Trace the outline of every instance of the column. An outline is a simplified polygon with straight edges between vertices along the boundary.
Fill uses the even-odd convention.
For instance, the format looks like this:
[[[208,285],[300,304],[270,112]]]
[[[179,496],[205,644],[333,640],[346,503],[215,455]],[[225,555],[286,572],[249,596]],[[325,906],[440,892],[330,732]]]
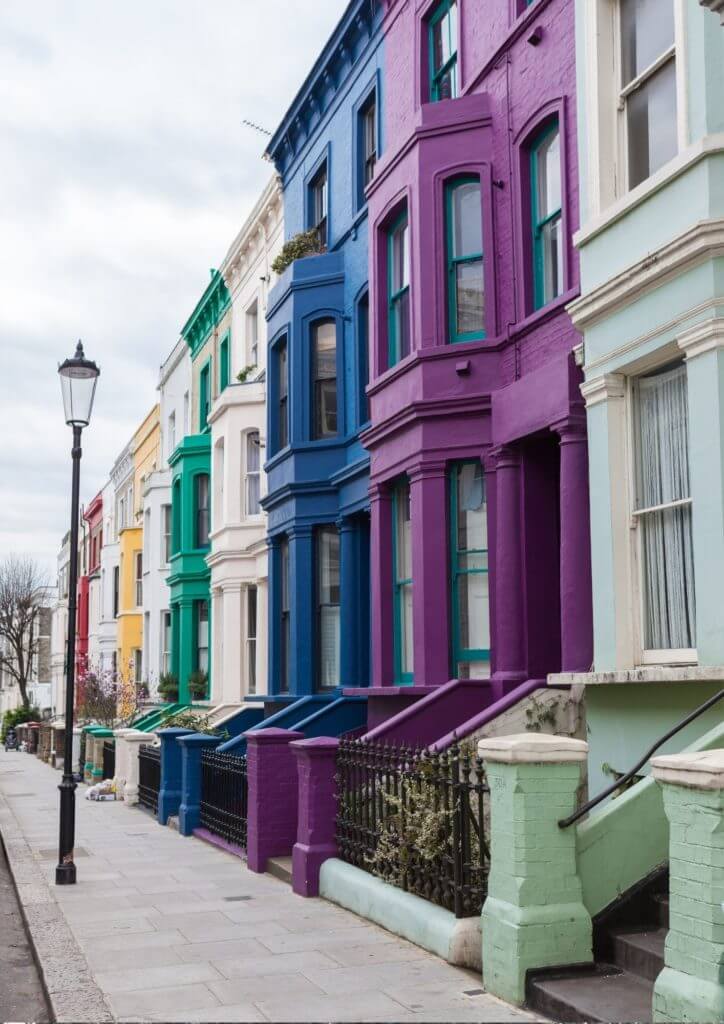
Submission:
[[[247,747],[248,814],[247,823],[247,865],[250,871],[264,873],[268,858],[290,855],[297,836],[298,787],[296,758],[290,744],[305,737],[302,733],[269,727],[258,731],[246,733]]]
[[[315,687],[315,620],[314,597],[315,590],[313,529],[311,525],[293,526],[289,533],[290,635],[290,692],[297,697],[313,694]]]
[[[181,800],[181,777],[182,773],[181,750],[177,742],[178,738],[189,734],[193,730],[177,727],[171,727],[159,730],[157,734],[161,743],[161,771],[160,786],[158,798],[158,820],[160,824],[166,825],[169,817],[177,814]]]
[[[225,702],[224,692],[226,688],[225,659],[225,645],[233,646],[234,640],[238,643],[238,625],[235,632],[225,638],[224,633],[225,621],[224,616],[225,596],[221,587],[214,587],[210,593],[209,679],[210,681],[209,696],[213,704],[220,704]]]
[[[510,446],[503,446],[495,450],[496,480],[495,588],[495,630],[492,640],[496,667],[493,680],[499,697],[526,679],[525,623],[524,584],[522,552],[523,547],[521,478],[522,462],[520,452]]]
[[[222,618],[219,622],[220,647],[215,664],[221,667],[221,686],[215,679],[215,693],[221,703],[237,703],[243,700],[246,689],[244,684],[245,674],[242,669],[242,653],[246,631],[242,626],[243,622],[242,609],[242,588],[240,583],[233,582],[223,587]]]
[[[186,730],[184,735],[178,737],[176,744],[180,751],[181,763],[181,776],[180,799],[178,809],[179,831],[182,836],[190,836],[196,828],[200,827],[201,793],[202,788],[201,767],[201,758],[203,750],[217,747],[223,742],[222,737],[208,734],[192,733]]]
[[[298,820],[296,841],[292,855],[292,886],[295,893],[307,897],[319,896],[319,875],[321,865],[326,859],[337,856],[336,831],[336,757],[339,739],[323,737],[297,741],[291,744],[297,760],[298,788]]]
[[[724,1015],[724,749],[713,750],[660,756],[652,759],[652,774],[662,786],[665,812],[669,822],[670,923],[665,948],[665,966],[654,983],[653,1020],[657,1022],[722,1022]]]
[[[135,732],[133,728],[122,728],[114,730],[113,734],[115,742],[115,778],[117,799],[123,799],[124,788],[128,775],[128,769],[129,747],[124,741],[124,737]]]
[[[561,612],[561,671],[566,672],[587,672],[592,669],[593,651],[590,509],[588,482],[588,453],[585,421],[581,418],[571,418],[553,427],[560,439],[560,472],[559,495],[560,523],[560,590]]]
[[[266,646],[267,656],[267,693],[278,693],[281,674],[281,632],[280,625],[281,603],[281,572],[280,537],[276,536],[268,539],[268,614]]]
[[[349,515],[336,521],[340,537],[340,631],[340,662],[339,681],[341,686],[350,687],[360,685],[358,678],[359,609],[357,600],[359,571],[356,520]]]
[[[686,356],[689,429],[689,472],[692,503],[694,571],[696,602],[696,646],[700,665],[724,664],[724,617],[721,613],[721,582],[724,577],[724,316],[705,321],[676,339]]]
[[[127,775],[123,791],[123,798],[127,805],[132,806],[138,803],[139,770],[138,747],[142,744],[149,744],[154,736],[139,731],[129,730],[120,741],[127,745],[128,749],[125,756]]]
[[[392,547],[392,501],[389,489],[379,484],[371,484],[370,489],[371,513],[371,580],[372,686],[393,686],[394,668],[394,641],[392,580],[393,576]]]
[[[480,741],[477,752],[483,758],[490,792],[490,865],[487,896],[482,912],[483,981],[487,992],[520,1006],[524,1003],[527,970],[592,961],[592,920],[582,901],[582,886],[576,870],[576,828],[559,829],[558,820],[573,812],[588,747],[584,741],[539,734],[527,733]]]
[[[411,502],[413,633],[413,663],[414,681],[416,685],[442,685],[450,680],[449,593],[448,552],[447,478],[445,464],[441,462],[432,464],[420,464],[409,471]]]
[[[269,626],[269,587],[266,579],[258,579],[257,584],[257,616],[256,675],[256,693],[264,694],[269,692],[268,681],[268,648]]]
[[[179,702],[187,704],[191,702],[188,684],[189,677],[194,667],[194,654],[196,646],[196,627],[193,598],[183,598],[179,603]]]

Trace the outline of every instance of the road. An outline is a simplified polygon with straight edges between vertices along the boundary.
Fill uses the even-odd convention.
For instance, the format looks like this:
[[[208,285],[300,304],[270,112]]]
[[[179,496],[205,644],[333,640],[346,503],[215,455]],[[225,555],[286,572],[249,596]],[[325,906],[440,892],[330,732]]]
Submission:
[[[29,1021],[48,1022],[50,1018],[38,971],[30,947],[4,851],[0,846],[0,952],[0,1021],[7,1022]]]

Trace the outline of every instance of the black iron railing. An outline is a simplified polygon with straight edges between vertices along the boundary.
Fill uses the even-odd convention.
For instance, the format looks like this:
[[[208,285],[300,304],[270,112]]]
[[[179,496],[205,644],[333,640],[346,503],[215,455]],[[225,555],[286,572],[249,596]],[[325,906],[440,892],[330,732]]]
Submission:
[[[103,779],[113,779],[115,776],[115,743],[113,739],[103,741]]]
[[[201,752],[201,795],[200,816],[201,826],[231,844],[245,849],[247,844],[248,788],[247,781],[247,759],[243,756],[206,749]]]
[[[79,748],[78,771],[82,779],[84,772],[87,736],[85,729],[81,730]]]
[[[566,828],[575,823],[615,792],[631,783],[644,765],[648,762],[652,755],[666,742],[689,724],[724,698],[724,689],[720,691],[697,708],[661,737],[649,749],[629,771],[622,775],[612,784],[567,817],[559,820],[558,824],[561,829]]]
[[[344,739],[339,744],[337,760],[337,841],[340,858],[404,890],[422,897],[462,917],[479,915],[486,895],[489,864],[489,849],[486,837],[489,819],[488,792],[481,759],[465,746],[455,744],[440,753]]]
[[[160,757],[160,747],[143,744],[139,746],[139,804],[156,814],[158,810],[158,799],[160,787],[161,766]]]

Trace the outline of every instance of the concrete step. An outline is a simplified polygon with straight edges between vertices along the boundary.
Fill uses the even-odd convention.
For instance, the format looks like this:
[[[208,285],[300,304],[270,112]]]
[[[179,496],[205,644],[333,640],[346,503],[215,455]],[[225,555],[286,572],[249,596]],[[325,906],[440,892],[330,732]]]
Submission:
[[[292,879],[292,859],[290,855],[289,857],[282,857],[270,858],[267,862],[266,872],[291,885]]]
[[[535,977],[528,985],[528,1006],[553,1020],[569,1022],[573,1024],[624,1022],[636,1021],[640,1024],[650,1024],[652,1017],[653,984],[610,965],[597,965],[593,968],[548,973]]]
[[[668,893],[658,893],[653,895],[652,902],[654,909],[654,919],[663,927],[669,929],[669,897]]]
[[[660,927],[653,929],[616,929],[611,931],[614,950],[614,962],[619,968],[653,983],[664,966],[664,949],[667,929]]]

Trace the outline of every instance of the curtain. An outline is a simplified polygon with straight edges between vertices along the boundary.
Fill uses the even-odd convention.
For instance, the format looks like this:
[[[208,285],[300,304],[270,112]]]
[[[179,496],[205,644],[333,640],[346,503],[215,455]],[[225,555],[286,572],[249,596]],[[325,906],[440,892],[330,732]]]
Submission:
[[[649,649],[678,649],[695,647],[695,603],[691,504],[657,511],[646,511],[641,515],[644,622],[644,648]],[[686,368],[682,365],[636,382],[635,401],[637,437],[636,484],[637,510],[645,510],[690,497],[687,387]]]

